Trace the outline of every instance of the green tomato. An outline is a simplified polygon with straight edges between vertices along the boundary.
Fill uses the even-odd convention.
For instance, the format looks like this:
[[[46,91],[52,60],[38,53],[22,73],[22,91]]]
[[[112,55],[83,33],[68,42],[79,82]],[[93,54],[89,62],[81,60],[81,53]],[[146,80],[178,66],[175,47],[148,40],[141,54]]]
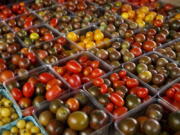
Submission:
[[[30,39],[33,40],[38,40],[39,38],[39,34],[38,33],[34,33],[34,32],[30,34]]]

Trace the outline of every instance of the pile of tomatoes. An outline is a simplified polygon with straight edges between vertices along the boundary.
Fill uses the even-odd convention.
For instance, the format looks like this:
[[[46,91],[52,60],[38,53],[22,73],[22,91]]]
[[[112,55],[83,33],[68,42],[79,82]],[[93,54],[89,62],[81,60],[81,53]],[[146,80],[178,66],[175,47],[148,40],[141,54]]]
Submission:
[[[68,61],[64,63],[53,67],[54,70],[67,81],[72,88],[78,88],[84,84],[92,80],[105,74],[105,71],[108,70],[101,67],[103,66],[101,62],[97,60],[91,60],[91,57],[87,55],[83,55],[76,59],[68,60]],[[65,66],[62,66],[63,65]]]
[[[102,105],[110,112],[116,117],[120,116],[127,112],[127,111],[135,108],[144,102],[150,99],[151,97],[148,89],[142,86],[138,80],[134,78],[129,77],[126,71],[124,70],[120,70],[119,72],[115,72],[111,74],[106,78],[97,78],[93,80],[93,86],[91,86],[88,88],[87,89],[90,94],[96,98],[101,105]]]
[[[180,110],[180,83],[179,82],[174,84],[172,86],[166,90],[162,96],[163,98],[164,99],[170,103],[174,106],[179,110]]]

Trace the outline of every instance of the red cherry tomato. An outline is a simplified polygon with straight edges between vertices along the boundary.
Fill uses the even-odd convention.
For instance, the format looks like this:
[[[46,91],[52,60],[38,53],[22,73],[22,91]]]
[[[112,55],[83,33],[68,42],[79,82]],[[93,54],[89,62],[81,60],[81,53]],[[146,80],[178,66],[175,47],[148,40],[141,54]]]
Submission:
[[[32,83],[28,82],[26,82],[23,86],[23,90],[22,88],[23,94],[24,96],[29,98],[32,97],[35,91],[34,86]]]
[[[93,84],[96,86],[102,86],[100,85],[104,84],[104,80],[101,78],[97,78],[93,80]]]
[[[80,87],[81,85],[81,80],[79,76],[75,74],[71,76],[67,79],[69,80],[67,80],[71,87],[76,88]]]
[[[124,100],[123,99],[118,93],[114,92],[110,94],[110,99],[112,103],[119,107],[122,107],[124,104]]]
[[[67,70],[73,73],[78,73],[82,71],[82,66],[75,60],[71,60],[65,64],[67,65],[65,66]]]
[[[34,111],[35,113],[35,108],[33,106],[31,107],[26,108],[23,112],[23,116],[29,116],[33,115]]]
[[[39,79],[41,82],[46,84],[47,82],[55,78],[54,75],[50,74],[52,73],[43,72],[45,73],[41,73],[39,76]]]
[[[19,101],[22,97],[23,96],[21,91],[17,88],[13,88],[11,91],[11,93],[13,97],[16,101]]]
[[[104,73],[105,72],[101,69],[97,68],[93,70],[91,74],[91,77],[94,79],[99,77],[103,75]]]
[[[45,33],[44,36],[44,41],[50,41],[54,39],[54,35],[50,33]]]
[[[129,90],[129,94],[131,94],[136,95],[138,90],[142,87],[134,87]]]
[[[60,87],[59,85],[54,85],[53,87],[49,89],[46,93],[46,99],[49,101],[51,101],[59,97],[60,97],[63,92],[63,91]]]
[[[119,73],[114,73],[110,75],[110,80],[113,82],[119,80],[120,78],[118,74]]]
[[[126,113],[128,110],[126,107],[120,107],[118,108],[113,111],[113,115],[116,117],[118,117]]]
[[[24,109],[30,107],[32,103],[30,98],[21,98],[18,103],[22,109]]]
[[[126,85],[129,89],[130,88],[137,87],[139,85],[139,81],[137,79],[133,78],[129,78],[128,80],[127,78]]]
[[[89,56],[83,55],[85,56],[81,56],[78,60],[79,63],[83,63],[87,62],[89,58],[87,57]]]
[[[113,82],[113,86],[116,88],[121,87],[119,86],[124,86],[125,84],[125,82],[123,81],[117,80]]]
[[[65,45],[67,42],[66,38],[62,37],[61,37],[56,40],[57,42],[58,43],[62,45]]]
[[[175,95],[176,91],[174,88],[170,88],[166,91],[166,95],[168,98],[172,98],[173,99]]]
[[[142,88],[142,87],[138,89],[136,93],[138,97],[142,98],[146,98],[148,95],[148,89],[146,88]]]
[[[78,110],[80,106],[79,101],[75,98],[69,98],[66,102],[66,104],[71,111],[77,111]]]
[[[129,51],[135,55],[133,56],[137,56],[135,57],[142,55],[142,52],[141,48],[135,47],[133,48]]]
[[[104,94],[108,92],[108,86],[106,84],[102,84],[100,87],[100,91],[103,95]]]
[[[112,112],[114,109],[114,104],[112,103],[108,103],[106,106],[106,110],[110,112]]]
[[[157,19],[153,21],[154,26],[159,27],[161,27],[163,24],[163,20],[159,20],[159,18],[157,21]]]
[[[89,66],[88,66],[84,68],[83,71],[83,75],[85,76],[89,76],[93,70],[93,68]]]
[[[36,63],[36,59],[37,61],[36,56],[34,53],[30,52],[28,54],[27,52],[27,57],[31,62],[32,63]]]
[[[146,52],[153,51],[157,46],[156,42],[152,40],[148,40],[143,43],[143,48]]]
[[[39,58],[42,60],[48,56],[48,55],[47,51],[43,50],[38,50],[37,53]]]
[[[33,83],[31,84],[36,85],[39,81],[37,77],[30,77],[28,80],[28,82]]]
[[[176,91],[180,91],[180,83],[176,83],[172,86]]]
[[[31,27],[33,24],[33,22],[31,21],[25,21],[24,26],[25,29]]]
[[[120,72],[118,73],[120,78],[122,78],[126,77],[127,73],[125,70],[120,70],[122,71],[118,71]]]
[[[65,72],[65,68],[63,67],[54,66],[53,68],[55,71],[56,72],[60,75],[63,75]]]
[[[99,67],[100,63],[99,61],[95,60],[91,62],[91,67],[94,68],[94,69]]]
[[[63,83],[59,80],[57,79],[53,79],[49,81],[48,82],[46,86],[46,90],[49,90],[50,89],[55,85],[61,86],[62,84]]]
[[[177,108],[177,110],[180,110],[180,102],[176,102],[176,101],[172,103],[175,108]]]
[[[50,24],[52,27],[56,27],[58,23],[58,19],[57,18],[53,18],[50,20]]]

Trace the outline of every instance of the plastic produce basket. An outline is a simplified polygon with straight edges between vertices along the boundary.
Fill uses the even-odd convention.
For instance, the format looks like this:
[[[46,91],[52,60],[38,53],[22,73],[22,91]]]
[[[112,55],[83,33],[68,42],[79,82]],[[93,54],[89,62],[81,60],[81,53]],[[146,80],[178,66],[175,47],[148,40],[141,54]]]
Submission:
[[[163,101],[159,99],[152,99],[152,100],[148,102],[143,106],[137,110],[135,110],[135,111],[128,114],[121,118],[115,122],[115,126],[117,133],[117,135],[124,135],[120,129],[118,128],[118,124],[124,119],[129,117],[133,117],[140,116],[142,114],[144,114],[145,109],[151,104],[160,104],[161,105],[170,112],[174,112],[175,110],[169,106]]]
[[[95,56],[87,51],[83,51],[83,52],[78,53],[72,56],[70,56],[61,60],[60,61],[56,63],[51,66],[52,71],[58,75],[59,77],[60,78],[66,82],[71,89],[77,89],[79,88],[75,88],[71,87],[69,83],[67,83],[63,77],[57,74],[57,72],[52,68],[55,66],[64,66],[68,61],[73,60],[77,60],[79,57],[84,56],[88,56],[90,60],[98,60],[100,63],[100,69],[102,69],[106,72],[104,73],[107,73],[113,69],[106,63]],[[89,83],[90,82],[88,82],[84,84],[79,87],[80,88],[84,87],[82,86]]]
[[[0,95],[2,95],[6,98],[12,101],[13,105],[13,107],[18,115],[19,118],[22,118],[22,114],[19,107],[15,102],[14,99],[12,99],[8,92],[4,89],[0,89]],[[0,126],[0,132],[4,129],[2,128],[6,128],[9,124],[15,123],[13,121],[9,123],[2,126]]]
[[[88,89],[94,86],[92,83],[92,82],[88,84],[85,84],[83,87],[83,89],[84,89],[86,93],[88,93],[93,100],[94,104],[95,104],[100,107],[105,109],[101,103],[95,98],[97,97],[95,97],[88,92]],[[112,118],[117,119],[123,117],[128,114],[136,110],[137,110],[143,106],[150,100],[152,99],[149,99],[143,103],[140,104],[142,105],[139,105],[136,107],[130,110],[129,110],[125,113],[120,116],[114,116],[113,113],[112,113],[108,111],[108,112],[111,116]],[[156,95],[151,87],[148,86],[148,85],[141,82],[139,82],[139,86],[141,87],[141,86],[148,89],[149,95],[153,97],[150,98],[152,98],[156,97]],[[120,71],[125,69],[117,69],[117,70],[107,73],[106,75],[101,78],[105,79],[109,79],[110,75],[114,73],[118,73]],[[131,73],[127,71],[125,72],[127,72],[127,76],[139,80],[138,78]],[[128,90],[129,93],[130,88],[127,88]],[[122,98],[125,100],[126,97]],[[129,95],[128,93],[127,95]]]
[[[60,97],[58,100],[62,100],[63,101],[75,95],[76,94],[80,93],[86,96],[89,101],[89,105],[93,106],[95,109],[100,109],[102,108],[98,108],[93,102],[91,98],[91,97],[82,90],[76,90],[78,91],[74,91],[66,94]],[[109,120],[107,124],[103,127],[97,130],[90,134],[88,135],[102,135],[102,134],[104,135],[108,135],[110,124],[111,126],[112,120],[111,122],[111,117],[108,115],[109,116]],[[44,104],[43,102],[39,108],[35,108],[35,111],[34,116],[37,121],[38,121],[38,118],[41,112],[47,110],[49,108],[50,104],[50,102],[44,102]],[[47,133],[45,134],[47,135]]]

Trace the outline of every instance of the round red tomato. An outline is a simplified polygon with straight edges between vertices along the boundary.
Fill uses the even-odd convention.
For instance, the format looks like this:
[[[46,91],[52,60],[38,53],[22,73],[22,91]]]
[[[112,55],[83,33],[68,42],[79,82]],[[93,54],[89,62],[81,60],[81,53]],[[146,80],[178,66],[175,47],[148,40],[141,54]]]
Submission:
[[[80,106],[79,101],[75,98],[69,98],[66,102],[66,104],[71,111],[77,111],[78,110]]]
[[[105,81],[101,78],[97,78],[93,80],[93,84],[96,86],[101,86],[104,82]]]
[[[100,87],[100,91],[103,95],[104,94],[108,92],[108,86],[106,84],[102,84]]]
[[[13,88],[11,91],[11,93],[13,97],[16,101],[19,101],[22,97],[23,96],[21,91],[17,88]]]
[[[93,70],[94,69],[90,66],[88,66],[84,68],[83,71],[83,75],[85,76],[89,76]]]
[[[118,73],[120,78],[122,78],[126,77],[127,73],[125,70],[120,70],[122,71],[118,71],[120,72]]]
[[[106,106],[106,110],[109,110],[107,111],[112,112],[114,109],[114,105],[112,103],[108,103]]]
[[[34,53],[30,52],[28,54],[27,52],[27,57],[31,62],[32,63],[36,63],[36,59],[37,61],[36,56]]]
[[[54,85],[53,87],[49,89],[46,93],[46,99],[49,101],[51,101],[59,97],[60,97],[63,92],[63,91],[60,87],[59,85]]]
[[[93,61],[92,61],[90,65],[91,65],[92,68],[98,68],[100,64],[100,62],[96,60],[95,60]]]
[[[58,43],[62,45],[65,45],[67,41],[66,38],[62,37],[61,37],[56,40],[57,42]]]
[[[59,80],[57,79],[53,79],[49,81],[48,82],[46,86],[46,90],[49,90],[50,89],[55,85],[61,86],[62,84],[63,83]]]
[[[50,41],[54,39],[54,35],[50,33],[45,33],[44,36],[44,41]]]
[[[142,87],[138,89],[136,93],[138,97],[142,98],[146,98],[148,95],[148,89],[146,88],[142,88]]]
[[[57,18],[53,18],[50,20],[50,24],[52,27],[56,27],[58,23],[58,19]]]
[[[93,70],[91,74],[91,77],[94,79],[99,77],[103,75],[104,73],[105,72],[101,69],[97,68]]]
[[[152,40],[148,40],[143,43],[143,48],[146,52],[153,51],[157,46],[156,42]]]
[[[127,78],[126,85],[129,89],[130,88],[137,87],[139,85],[139,81],[137,79],[133,78],[129,78],[128,80]]]
[[[142,55],[142,51],[141,48],[135,47],[131,49],[130,52],[134,54],[135,57]]]
[[[119,80],[120,78],[118,74],[119,73],[114,73],[110,75],[110,80],[113,82]]]

